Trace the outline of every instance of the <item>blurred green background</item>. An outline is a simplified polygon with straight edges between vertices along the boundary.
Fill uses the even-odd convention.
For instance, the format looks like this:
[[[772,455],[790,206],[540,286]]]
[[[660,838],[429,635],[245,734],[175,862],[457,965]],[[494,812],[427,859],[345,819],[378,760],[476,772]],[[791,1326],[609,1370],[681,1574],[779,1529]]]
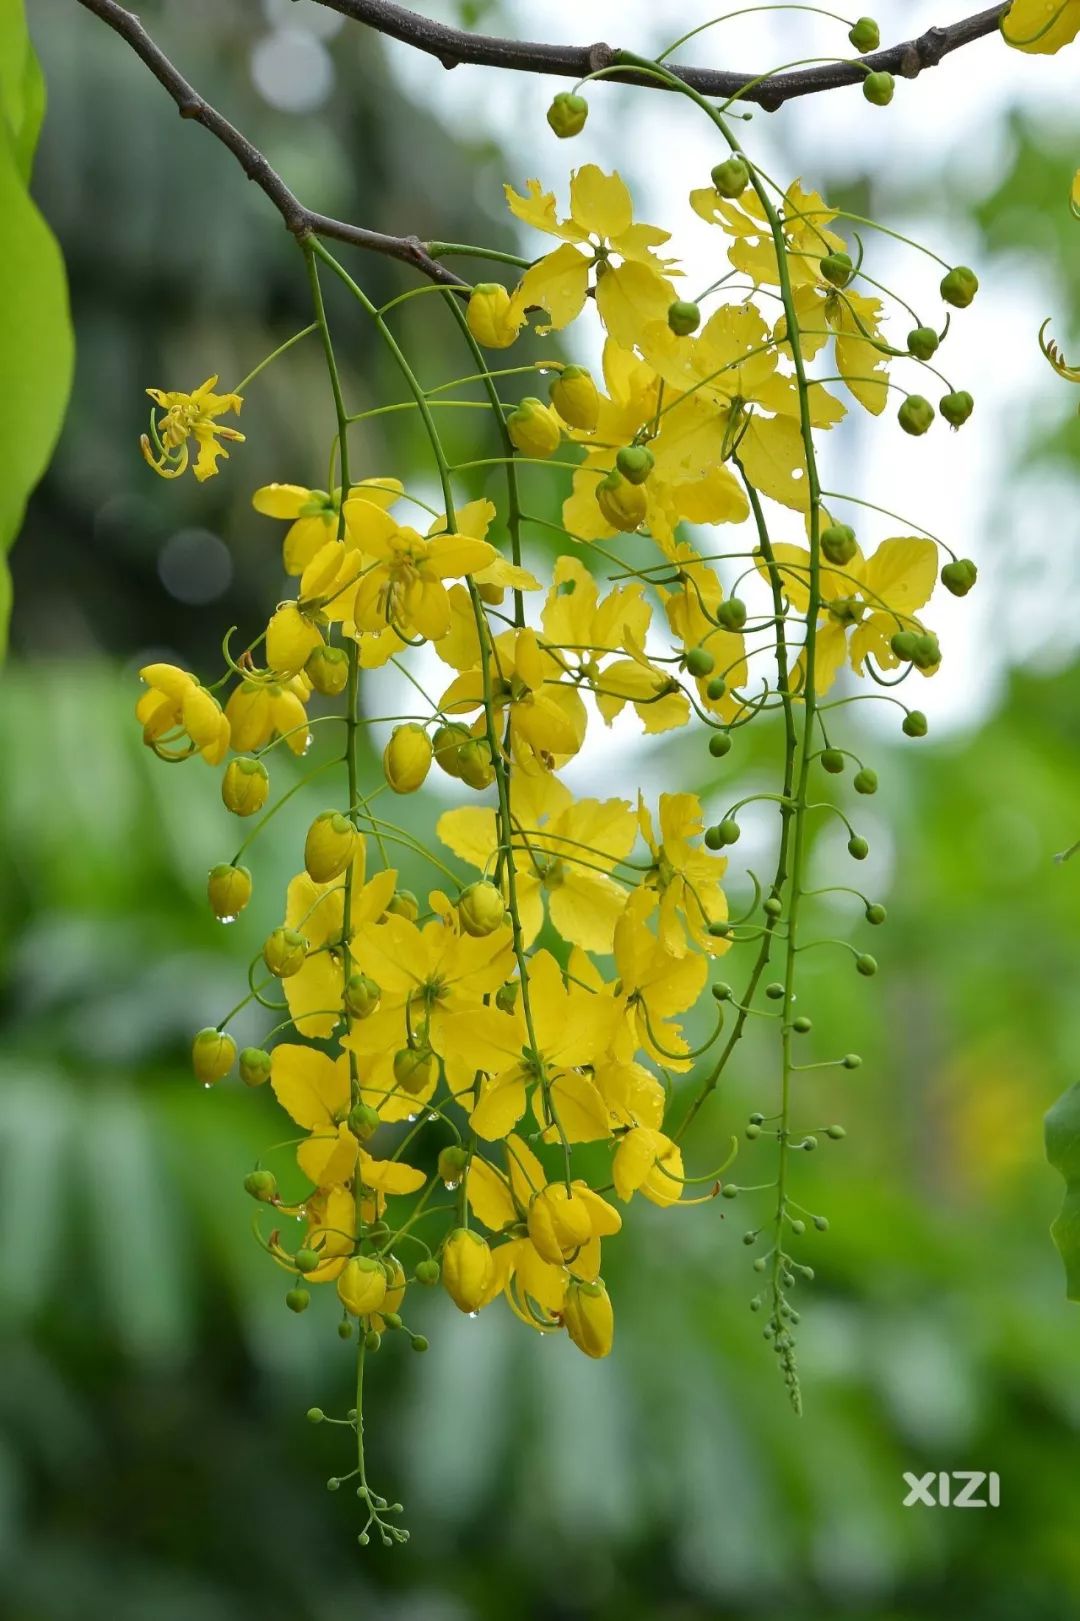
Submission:
[[[860,1050],[863,1069],[815,1080],[805,1123],[842,1119],[848,1140],[798,1164],[799,1199],[832,1223],[804,1247],[818,1274],[800,1300],[805,1417],[795,1421],[748,1302],[754,1288],[738,1201],[672,1214],[635,1207],[605,1271],[619,1314],[616,1354],[604,1365],[526,1333],[500,1305],[471,1323],[437,1297],[411,1314],[432,1343],[424,1359],[389,1345],[378,1361],[368,1426],[375,1484],[407,1505],[408,1550],[357,1552],[354,1501],[321,1489],[340,1462],[332,1431],[304,1423],[306,1407],[346,1408],[352,1367],[324,1300],[299,1320],[282,1307],[283,1283],[254,1245],[241,1176],[282,1130],[272,1099],[228,1085],[204,1094],[186,1065],[189,1036],[240,997],[242,945],[255,950],[295,863],[296,824],[274,823],[258,855],[257,902],[227,933],[207,917],[204,872],[236,842],[204,769],[167,769],[142,749],[131,712],[137,667],[151,653],[210,668],[225,625],[258,626],[281,592],[276,527],[250,514],[249,490],[270,477],[320,483],[330,422],[318,351],[304,345],[253,390],[242,421],[250,440],[213,484],[155,481],[137,455],[147,384],[190,386],[220,370],[224,387],[308,318],[299,258],[268,208],[209,138],[181,122],[124,46],[85,13],[30,6],[51,99],[34,189],[68,259],[79,347],[76,388],[60,448],[14,553],[13,655],[0,687],[0,872],[3,1040],[0,1142],[0,1613],[14,1621],[315,1621],[352,1614],[387,1621],[702,1621],[706,1618],[1055,1621],[1080,1606],[1080,1541],[1076,1534],[1080,1327],[1047,1232],[1061,1188],[1042,1160],[1042,1112],[1077,1076],[1080,863],[1055,868],[1051,854],[1080,835],[1080,723],[1070,649],[1025,668],[992,634],[1031,589],[1031,551],[1076,533],[1066,507],[1034,542],[1002,519],[978,558],[996,580],[995,611],[971,647],[972,713],[916,747],[874,727],[861,744],[884,784],[869,829],[891,856],[870,869],[891,920],[870,942],[882,969],[870,990],[828,953],[813,954],[803,991],[821,1053]],[[145,17],[193,79],[256,139],[312,206],[391,230],[514,243],[492,214],[507,161],[484,124],[447,131],[372,40],[307,7],[299,44],[285,5],[149,7]],[[961,221],[987,282],[1035,244],[1063,342],[1080,334],[1080,255],[1061,198],[1080,149],[1080,127],[1041,125],[1004,110],[998,171],[975,194],[942,193],[933,207]],[[1080,452],[1069,390],[1057,384],[1037,454],[1023,420],[996,447],[993,473],[1004,493],[1023,466],[1074,502]],[[705,1172],[773,1083],[766,1050],[751,1045],[707,1113],[693,1168]],[[1001,1508],[968,1512],[903,1508],[902,1472],[998,1470]],[[360,470],[426,477],[420,443],[394,419],[394,438],[357,436]],[[343,353],[355,410],[400,392],[355,324]],[[409,337],[432,373],[464,369],[432,301],[417,300]],[[669,741],[647,757],[647,783],[710,786],[698,749]],[[814,168],[825,190],[877,203],[874,179],[851,171],[851,152]],[[408,284],[392,267],[364,262],[365,285],[380,297]],[[756,782],[776,742],[767,732],[740,763]],[[306,118],[294,83],[323,89]],[[834,920],[866,944],[858,910]]]

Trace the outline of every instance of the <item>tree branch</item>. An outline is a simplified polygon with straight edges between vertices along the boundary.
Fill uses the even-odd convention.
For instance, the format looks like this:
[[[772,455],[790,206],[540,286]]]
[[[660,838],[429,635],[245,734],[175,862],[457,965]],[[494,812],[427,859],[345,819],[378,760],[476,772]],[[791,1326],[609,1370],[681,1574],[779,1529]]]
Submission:
[[[306,208],[272,167],[262,152],[196,91],[146,32],[138,17],[113,0],[77,0],[125,39],[174,101],[182,117],[200,124],[232,153],[250,180],[256,184],[276,207],[289,231],[299,239],[312,235],[335,239],[402,261],[443,286],[458,287],[468,284],[431,256],[424,244],[415,236],[399,237],[350,224]]]
[[[946,27],[932,27],[916,38],[854,60],[829,63],[774,76],[728,70],[668,65],[669,70],[703,95],[733,97],[749,85],[744,98],[772,111],[790,99],[861,82],[867,69],[914,78],[926,67],[936,66],[945,56],[995,31],[1010,1],[1002,0],[987,9]],[[583,46],[551,45],[475,34],[434,21],[389,0],[314,0],[318,3],[378,32],[434,56],[448,69],[465,63],[579,79],[599,70],[619,67],[620,49],[601,43]],[[604,74],[617,82],[660,88],[655,80],[629,69]]]

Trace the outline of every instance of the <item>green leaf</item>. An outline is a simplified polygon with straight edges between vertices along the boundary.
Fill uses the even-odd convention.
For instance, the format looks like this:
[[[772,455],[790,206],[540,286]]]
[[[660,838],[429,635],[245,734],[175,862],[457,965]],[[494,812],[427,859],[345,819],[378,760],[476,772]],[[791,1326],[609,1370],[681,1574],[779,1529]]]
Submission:
[[[1045,1138],[1047,1159],[1066,1181],[1066,1196],[1060,1213],[1051,1228],[1052,1236],[1065,1264],[1067,1298],[1080,1302],[1080,1083],[1070,1088],[1049,1110],[1045,1119]]]
[[[6,0],[0,18],[0,216],[4,221],[4,252],[0,259],[0,465],[5,470],[0,490],[0,656],[5,648],[11,594],[10,579],[4,557],[20,530],[28,497],[47,467],[62,424],[71,385],[74,353],[65,270],[58,245],[27,190],[44,107],[44,84],[28,35],[22,0]]]

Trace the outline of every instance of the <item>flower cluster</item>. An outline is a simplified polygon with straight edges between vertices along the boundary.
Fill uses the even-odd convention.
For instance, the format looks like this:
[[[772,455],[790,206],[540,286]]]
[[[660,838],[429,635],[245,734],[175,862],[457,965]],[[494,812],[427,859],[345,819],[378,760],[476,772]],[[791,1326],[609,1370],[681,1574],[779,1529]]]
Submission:
[[[303,1311],[316,1284],[335,1292],[362,1359],[404,1327],[414,1289],[440,1284],[459,1311],[475,1315],[500,1300],[531,1330],[563,1334],[589,1358],[608,1355],[615,1331],[602,1254],[636,1197],[666,1209],[741,1192],[714,1169],[688,1175],[685,1135],[733,1055],[750,1011],[776,1021],[779,1085],[772,1111],[752,1116],[744,1136],[777,1156],[771,1208],[751,1232],[769,1335],[797,1403],[791,1286],[808,1272],[788,1247],[807,1227],[791,1197],[788,1157],[818,1140],[793,1118],[794,1047],[811,1025],[794,1007],[808,823],[824,777],[843,774],[852,755],[831,740],[829,691],[844,671],[886,686],[939,668],[939,642],[919,617],[937,582],[963,597],[976,571],[923,534],[858,541],[842,496],[822,498],[815,444],[854,404],[877,416],[896,389],[902,430],[925,433],[934,407],[893,380],[899,364],[927,367],[941,340],[936,326],[918,324],[900,345],[883,335],[888,292],[863,280],[838,212],[797,181],[777,196],[736,144],[688,206],[718,230],[732,269],[698,301],[683,297],[668,232],[636,220],[624,181],[589,164],[572,174],[567,216],[535,179],[506,197],[516,219],[559,240],[511,286],[480,281],[464,300],[437,288],[471,358],[467,376],[423,390],[384,319],[320,243],[304,243],[337,411],[338,489],[275,483],[254,492],[255,511],[283,525],[283,566],[296,587],[213,688],[171,665],[148,666],[137,711],[148,746],[170,761],[197,753],[222,770],[222,800],[241,819],[265,811],[279,745],[302,760],[320,719],[343,724],[342,797],[306,826],[302,859],[252,970],[250,998],[286,1015],[265,1048],[238,1050],[225,1022],[196,1036],[193,1065],[202,1082],[266,1083],[297,1128],[298,1191],[281,1191],[294,1175],[257,1165],[245,1183],[257,1202],[305,1221],[298,1247],[271,1230],[264,1247],[293,1278],[286,1303]],[[428,435],[444,498],[435,512],[393,475],[349,476],[349,426],[319,288],[319,270],[340,276],[386,341]],[[603,797],[570,786],[592,728],[617,726],[634,761],[635,740],[695,728],[712,775],[707,794],[615,781]],[[192,395],[151,393],[166,411],[147,459],[168,477],[182,470],[195,437],[199,478],[213,472],[239,395],[212,396],[209,383]],[[434,393],[478,385],[491,407],[492,495],[462,499],[430,405]],[[776,877],[732,917],[727,858],[748,803],[776,813]],[[778,790],[731,803],[728,757],[743,727],[775,711],[781,719]],[[425,657],[417,713],[380,719],[366,708],[366,672],[416,658]],[[547,579],[528,547],[552,523],[526,515],[522,480],[562,481],[559,553]],[[209,875],[209,903],[228,922],[251,901],[248,841]],[[604,329],[600,377],[552,346],[587,311]],[[431,837],[418,839],[386,807],[434,783]],[[400,1536],[365,1477],[359,1418],[358,1492],[383,1539]],[[959,310],[976,294],[973,272],[956,266],[940,282],[943,302]],[[549,121],[561,136],[581,128],[580,97],[558,98]],[[436,870],[420,896],[401,885],[400,851]],[[368,728],[382,752],[378,780],[361,781],[359,739]],[[971,414],[971,396],[948,386],[939,411],[956,428]],[[539,340],[542,351],[492,371],[483,355]],[[746,956],[747,986],[738,996],[716,970]],[[873,794],[877,776],[856,759],[854,792]],[[901,703],[908,736],[926,732],[924,714]],[[837,807],[857,862],[867,844]],[[841,942],[865,977],[875,959]],[[884,921],[884,908],[862,897],[869,925]],[[774,954],[783,978],[765,982]]]

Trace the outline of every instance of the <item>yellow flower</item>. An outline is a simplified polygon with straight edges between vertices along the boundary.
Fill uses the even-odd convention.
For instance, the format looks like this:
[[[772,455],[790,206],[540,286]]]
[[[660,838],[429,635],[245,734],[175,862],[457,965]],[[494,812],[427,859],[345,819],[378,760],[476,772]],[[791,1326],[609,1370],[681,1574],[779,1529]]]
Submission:
[[[614,1155],[612,1171],[617,1195],[628,1202],[635,1192],[640,1192],[653,1203],[665,1208],[679,1202],[685,1173],[681,1152],[676,1144],[662,1132],[645,1127],[638,1127],[624,1134]]]
[[[228,452],[218,440],[243,442],[245,436],[237,430],[220,425],[215,419],[229,411],[239,413],[243,402],[240,395],[233,393],[218,395],[212,392],[218,377],[212,376],[191,393],[150,388],[145,391],[164,414],[152,427],[154,442],[145,434],[140,439],[141,451],[149,465],[164,478],[176,478],[184,472],[189,462],[189,438],[194,437],[199,448],[194,470],[197,480],[203,481],[218,472],[217,463],[220,458],[228,459]]]
[[[352,1192],[343,1185],[316,1191],[305,1200],[302,1211],[309,1219],[303,1245],[320,1256],[319,1266],[304,1275],[304,1284],[331,1282],[340,1275],[355,1247],[356,1203]]]
[[[520,776],[511,778],[510,794],[515,885],[524,945],[531,945],[543,925],[545,894],[552,924],[565,939],[593,952],[610,953],[615,925],[626,901],[626,890],[609,875],[618,862],[628,856],[636,838],[636,820],[629,802],[615,799],[574,801],[569,790],[554,776]],[[438,837],[461,858],[485,872],[493,871],[500,846],[495,809],[484,807],[465,807],[445,812],[437,824]]]
[[[255,510],[270,517],[291,521],[283,542],[283,559],[286,572],[295,576],[301,575],[320,549],[337,536],[341,495],[340,488],[330,493],[292,484],[272,483],[257,490],[252,499]],[[404,491],[399,480],[388,478],[373,478],[350,486],[350,496],[361,498],[381,508],[388,508]]]
[[[1080,30],[1080,0],[1015,0],[1001,22],[1002,32],[1006,43],[1018,49],[1034,54],[1053,54],[1074,39]]]
[[[312,652],[323,644],[323,633],[296,601],[281,604],[272,616],[267,627],[265,643],[266,657],[269,668],[283,678],[298,675]]]
[[[342,952],[345,888],[343,878],[324,885],[313,881],[306,871],[293,878],[288,886],[285,921],[287,927],[304,933],[310,947],[300,970],[282,983],[296,1032],[307,1038],[324,1038],[331,1035],[343,1019],[344,969]],[[393,894],[397,875],[393,869],[385,869],[364,883],[365,849],[361,839],[352,866],[352,928],[381,916]]]
[[[714,570],[701,561],[690,545],[680,543],[675,546],[672,561],[677,565],[680,581],[678,589],[670,591],[663,584],[655,587],[663,603],[669,627],[685,649],[702,648],[712,656],[715,665],[709,674],[696,679],[699,706],[729,720],[743,707],[737,693],[747,676],[744,638],[715,624],[717,610],[724,599],[722,586]],[[708,688],[714,676],[723,677],[726,690],[719,699],[710,698]]]
[[[522,196],[507,185],[504,189],[511,212],[525,223],[563,240],[564,244],[526,270],[513,295],[513,302],[524,309],[536,305],[547,311],[550,323],[537,329],[542,332],[566,327],[583,309],[593,272],[598,313],[610,334],[625,348],[631,350],[644,323],[663,318],[676,293],[666,274],[673,262],[658,258],[653,250],[669,240],[669,233],[649,225],[633,222],[631,197],[618,173],[607,175],[594,165],[586,165],[572,174],[570,185],[570,217],[561,221],[556,217],[554,193],[543,193],[537,180],[530,180]]]
[[[187,672],[169,664],[159,663],[142,667],[139,675],[149,689],[136,703],[136,717],[142,725],[144,742],[164,759],[183,759],[197,750],[210,765],[219,764],[230,746],[230,725],[216,698]],[[176,748],[166,747],[175,741],[180,745]]]
[[[687,938],[701,949],[715,954],[728,950],[728,942],[709,936],[708,925],[727,918],[727,903],[719,882],[728,864],[724,858],[712,856],[695,843],[704,828],[699,797],[691,794],[661,794],[658,802],[660,838],[656,838],[651,815],[639,797],[639,827],[654,861],[645,883],[660,896],[659,940],[670,956],[682,956],[687,948]]]
[[[445,581],[470,575],[495,561],[496,551],[486,542],[461,533],[422,536],[415,530],[397,525],[389,515],[371,503],[354,497],[344,504],[351,537],[363,555],[366,565],[356,593],[352,616],[358,631],[379,632],[391,628],[404,638],[418,636],[436,642],[451,628],[451,612]]]
[[[225,706],[225,713],[231,728],[231,746],[240,753],[252,753],[276,737],[284,738],[290,750],[299,757],[306,752],[310,737],[307,722],[306,704],[310,697],[311,687],[305,676],[298,673],[281,682],[242,682],[232,692]]]
[[[816,638],[815,661],[816,687],[819,695],[828,692],[848,654],[855,674],[862,674],[868,655],[883,669],[895,669],[900,662],[889,644],[894,633],[903,630],[923,631],[914,613],[931,598],[937,579],[937,552],[933,541],[915,537],[899,537],[883,541],[872,556],[865,559],[859,547],[844,568],[821,567],[819,584],[823,605]],[[787,595],[794,609],[805,614],[808,601],[810,555],[804,548],[778,543],[773,549]],[[936,665],[919,673],[931,674]]]
[[[507,630],[495,638],[489,665],[489,678],[493,694],[492,706],[496,735],[501,735],[507,708],[512,757],[526,771],[557,770],[576,754],[584,741],[588,717],[582,700],[575,687],[563,679],[565,672],[558,658],[542,648],[533,629]],[[481,669],[465,670],[444,693],[439,707],[446,715],[458,715],[482,709],[485,703],[485,683]]]
[[[658,902],[655,893],[646,887],[634,892],[615,930],[615,959],[627,1020],[625,1034],[616,1042],[615,1051],[621,1062],[630,1063],[638,1047],[673,1070],[688,1070],[691,1060],[680,1056],[689,1050],[680,1027],[670,1021],[693,1006],[701,992],[708,972],[704,956],[684,951],[677,922],[672,923],[677,953],[651,932],[646,920]]]
[[[595,1359],[602,1358],[611,1352],[614,1334],[614,1317],[610,1299],[602,1280],[584,1283],[572,1282],[566,1296],[562,1312],[563,1323],[572,1342],[588,1356]]]

